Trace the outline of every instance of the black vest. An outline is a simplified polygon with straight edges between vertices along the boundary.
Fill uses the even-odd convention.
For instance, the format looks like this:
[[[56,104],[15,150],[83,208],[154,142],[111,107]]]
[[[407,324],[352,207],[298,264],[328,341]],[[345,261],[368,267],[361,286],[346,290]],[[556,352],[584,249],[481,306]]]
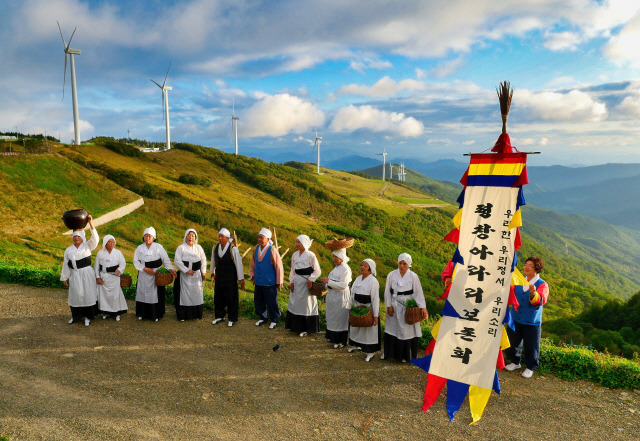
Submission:
[[[216,283],[225,284],[233,284],[237,282],[238,276],[236,268],[232,257],[231,256],[232,246],[230,243],[227,250],[222,257],[219,257],[218,250],[221,244],[217,244],[214,249],[215,273]]]

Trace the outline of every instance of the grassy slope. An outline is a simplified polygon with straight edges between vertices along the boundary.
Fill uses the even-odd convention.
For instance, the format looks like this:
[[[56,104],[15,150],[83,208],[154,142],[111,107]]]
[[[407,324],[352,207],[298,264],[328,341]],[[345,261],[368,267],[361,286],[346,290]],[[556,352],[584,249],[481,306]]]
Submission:
[[[71,241],[60,234],[67,229],[61,221],[61,214],[68,209],[83,207],[96,217],[138,199],[137,195],[115,184],[107,179],[80,166],[57,154],[4,157],[0,162],[0,186],[9,190],[0,194],[0,224],[4,225],[0,233],[0,253],[5,260],[32,261],[42,264],[55,264]]]

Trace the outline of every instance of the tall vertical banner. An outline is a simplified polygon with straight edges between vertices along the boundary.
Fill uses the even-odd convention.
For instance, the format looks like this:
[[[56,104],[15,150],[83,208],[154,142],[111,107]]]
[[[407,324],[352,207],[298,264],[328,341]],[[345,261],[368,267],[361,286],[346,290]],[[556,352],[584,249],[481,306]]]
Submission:
[[[447,386],[447,410],[451,420],[468,394],[473,421],[479,421],[493,389],[498,393],[500,389],[496,368],[505,367],[501,350],[509,346],[504,325],[511,322],[508,304],[518,305],[510,285],[522,282],[522,276],[517,269],[517,250],[520,245],[519,227],[521,223],[520,207],[524,204],[522,185],[528,183],[526,169],[527,153],[504,153],[472,154],[469,167],[461,181],[464,188],[458,200],[460,209],[453,220],[455,227],[445,238],[458,244],[452,260],[455,264],[451,286],[439,321],[432,331],[434,339],[427,349],[427,357],[412,362],[428,372],[428,379],[423,410],[428,409],[437,399],[445,385]]]

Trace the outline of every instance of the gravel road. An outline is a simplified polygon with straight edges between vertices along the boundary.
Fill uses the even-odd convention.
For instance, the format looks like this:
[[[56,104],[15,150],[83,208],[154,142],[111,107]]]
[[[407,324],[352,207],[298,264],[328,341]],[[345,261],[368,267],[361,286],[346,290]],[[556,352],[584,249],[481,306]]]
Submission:
[[[137,321],[132,313],[124,316],[121,322],[98,319],[89,326],[66,324],[69,316],[65,290],[0,285],[0,434],[12,440],[298,440],[427,439],[454,440],[637,440],[640,432],[640,392],[612,390],[586,382],[567,382],[537,375],[527,381],[515,373],[501,372],[502,396],[492,395],[482,419],[473,426],[466,401],[452,423],[447,419],[444,396],[426,414],[420,410],[427,375],[415,366],[376,359],[365,364],[362,354],[332,349],[320,334],[301,338],[279,327],[273,330],[255,327],[253,320],[241,318],[237,326],[211,325],[211,314],[196,322],[178,322],[172,307],[161,322]],[[271,350],[278,343],[281,350]]]

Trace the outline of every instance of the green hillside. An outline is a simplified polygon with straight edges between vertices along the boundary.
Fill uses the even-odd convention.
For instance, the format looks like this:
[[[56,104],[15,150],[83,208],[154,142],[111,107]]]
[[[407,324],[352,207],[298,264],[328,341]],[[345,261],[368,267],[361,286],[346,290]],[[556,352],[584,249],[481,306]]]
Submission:
[[[413,268],[420,276],[433,313],[439,310],[435,300],[441,294],[440,272],[454,251],[454,245],[441,240],[452,227],[451,219],[458,206],[444,203],[460,190],[448,184],[423,178],[422,184],[410,184],[422,176],[408,170],[408,183],[387,183],[356,174],[326,170],[319,177],[312,166],[295,162],[282,165],[224,153],[215,149],[177,143],[171,151],[142,155],[135,149],[98,138],[93,145],[81,147],[54,145],[55,154],[17,157],[1,163],[0,180],[9,183],[20,179],[21,184],[4,196],[3,205],[7,207],[2,218],[5,228],[0,237],[0,249],[4,261],[28,262],[45,265],[59,265],[63,250],[70,242],[58,217],[65,209],[81,205],[97,216],[143,195],[146,203],[141,209],[101,228],[100,234],[112,233],[118,238],[118,245],[130,259],[144,229],[151,224],[158,230],[159,238],[171,255],[182,240],[185,229],[193,226],[199,231],[200,243],[209,254],[220,228],[224,226],[236,231],[243,249],[254,244],[257,231],[264,226],[275,227],[282,250],[293,248],[297,234],[307,234],[316,241],[312,248],[318,255],[325,275],[331,268],[330,252],[321,244],[334,237],[348,235],[358,240],[350,252],[354,262],[369,257],[377,261],[380,280],[394,267],[398,253],[409,252],[414,258]],[[601,225],[593,228],[587,218],[574,218],[581,226],[565,227],[563,217],[552,222],[555,214],[526,206],[521,256],[538,254],[548,263],[544,275],[553,288],[553,297],[546,311],[546,319],[578,315],[591,304],[601,304],[615,297],[625,299],[640,289],[636,262],[625,258],[637,238],[624,234],[614,241]],[[428,201],[439,203],[435,207],[421,208]],[[36,203],[29,203],[33,194],[40,194]],[[590,233],[590,227],[600,231],[600,236]],[[289,265],[291,252],[285,257],[285,266]],[[565,243],[569,244],[570,254],[566,254]],[[552,228],[541,226],[544,221]]]

